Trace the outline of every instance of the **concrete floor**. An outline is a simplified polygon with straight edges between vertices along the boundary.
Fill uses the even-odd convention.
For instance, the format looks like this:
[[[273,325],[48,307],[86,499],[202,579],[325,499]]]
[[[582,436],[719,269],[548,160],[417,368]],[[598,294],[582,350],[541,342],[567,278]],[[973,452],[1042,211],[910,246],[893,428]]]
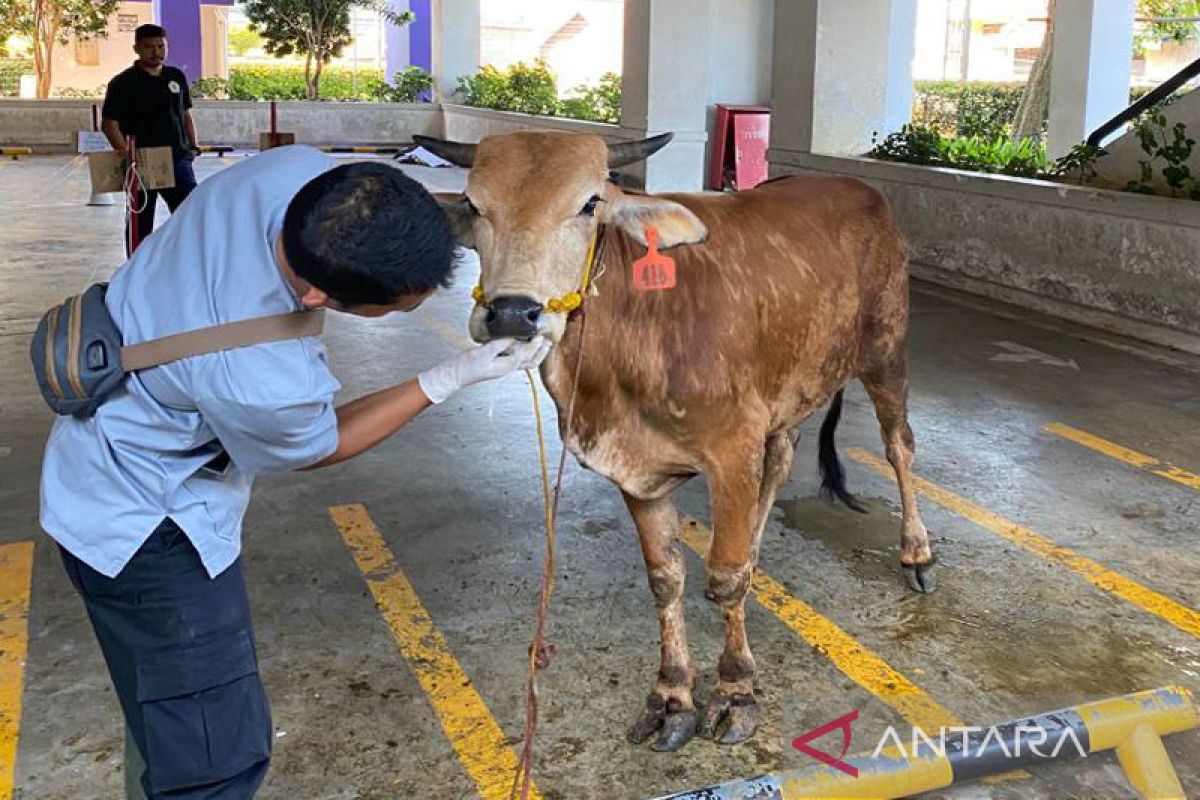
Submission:
[[[540,564],[539,495],[528,388],[518,378],[462,394],[363,458],[334,470],[262,480],[245,525],[245,555],[264,671],[277,730],[275,758],[262,798],[465,798],[477,794],[441,730],[435,712],[400,653],[326,509],[337,504],[364,503],[463,668],[512,743],[520,739],[526,649]],[[1017,311],[919,290],[914,297],[912,422],[919,442],[918,471],[928,479],[1195,609],[1199,607],[1200,493],[1042,432],[1047,423],[1061,422],[1200,472],[1199,359],[1154,352]],[[922,504],[942,564],[939,593],[925,598],[909,594],[897,569],[898,505],[894,485],[847,458],[851,487],[872,502],[864,517],[815,501],[815,435],[802,439],[793,475],[765,534],[761,569],[882,657],[959,718],[981,724],[1160,685],[1179,684],[1200,692],[1200,645],[1194,637],[926,500]],[[558,582],[548,635],[559,653],[541,682],[543,718],[535,777],[546,798],[639,798],[809,763],[789,742],[811,728],[858,708],[853,751],[871,750],[884,728],[905,721],[756,603],[748,607],[748,630],[761,669],[763,725],[751,744],[729,748],[698,740],[676,755],[661,755],[625,743],[622,733],[639,708],[657,665],[657,625],[631,523],[614,488],[572,464],[566,482]],[[16,795],[27,800],[120,796],[122,727],[101,658],[82,609],[36,520],[40,451],[51,420],[27,374],[27,336],[43,309],[109,273],[121,260],[120,209],[86,207],[86,165],[62,156],[0,163],[0,373],[9,376],[0,387],[0,542],[37,539]],[[325,340],[348,397],[406,378],[449,353],[465,318],[472,277],[468,266],[454,288],[414,315],[371,321],[334,316]],[[933,795],[964,798],[1133,798],[1112,756],[1035,769],[1033,778]],[[701,594],[701,561],[689,556],[688,620],[703,694],[713,685],[721,631],[719,616]],[[873,416],[861,387],[853,387],[839,438],[842,446],[880,452]],[[1200,732],[1169,738],[1167,747],[1190,794],[1200,794]],[[996,361],[1002,341],[1076,361],[1078,367]],[[706,520],[704,486],[698,482],[682,492],[682,507]],[[458,171],[415,170],[443,189],[462,181]],[[198,163],[202,178],[230,163],[207,157]]]

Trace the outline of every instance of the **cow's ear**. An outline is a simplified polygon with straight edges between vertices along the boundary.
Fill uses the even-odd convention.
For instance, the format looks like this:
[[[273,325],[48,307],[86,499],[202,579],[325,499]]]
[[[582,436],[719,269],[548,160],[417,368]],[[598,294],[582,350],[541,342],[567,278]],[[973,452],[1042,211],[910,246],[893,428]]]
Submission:
[[[681,245],[701,243],[707,239],[708,231],[705,225],[691,210],[676,202],[647,195],[624,194],[613,200],[609,221],[626,232],[629,236],[645,246],[645,232],[648,227],[654,227],[658,230],[660,247],[665,249]]]
[[[449,219],[457,243],[464,247],[471,248],[475,247],[474,228],[476,213],[465,195],[461,193],[434,193],[434,197],[438,202]]]

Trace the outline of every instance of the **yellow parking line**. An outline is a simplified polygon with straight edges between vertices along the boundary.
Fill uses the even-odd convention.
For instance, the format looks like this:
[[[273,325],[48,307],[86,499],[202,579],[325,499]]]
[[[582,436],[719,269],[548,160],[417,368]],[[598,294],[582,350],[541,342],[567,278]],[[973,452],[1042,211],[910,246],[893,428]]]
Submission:
[[[1153,457],[1130,449],[1064,424],[1055,423],[1045,426],[1045,431],[1117,460],[1196,490],[1200,490],[1200,475],[1196,474]]]
[[[918,492],[932,501],[1007,540],[1035,554],[1072,570],[1101,590],[1108,592],[1162,619],[1192,636],[1200,637],[1200,612],[1182,604],[1067,548],[1057,544],[1043,535],[1004,518],[922,478],[914,476],[914,484]],[[892,468],[883,460],[863,450],[850,449],[850,457],[890,480],[895,480]]]
[[[942,706],[871,650],[811,607],[793,596],[778,582],[757,569],[752,577],[752,589],[756,600],[859,685],[879,698],[911,723],[927,732],[934,732],[943,727],[962,726],[963,722]],[[712,534],[697,522],[689,519],[683,526],[681,539],[702,558],[708,550]]]
[[[29,540],[0,546],[0,797],[6,800],[12,795],[18,742],[20,731],[23,679],[27,653],[28,621],[34,543]]]
[[[505,735],[456,659],[377,529],[364,506],[352,504],[329,508],[329,512],[365,578],[378,606],[400,649],[439,717],[444,732],[483,800],[508,800],[514,776],[519,768],[519,759],[507,742]],[[534,786],[529,796],[541,798]]]

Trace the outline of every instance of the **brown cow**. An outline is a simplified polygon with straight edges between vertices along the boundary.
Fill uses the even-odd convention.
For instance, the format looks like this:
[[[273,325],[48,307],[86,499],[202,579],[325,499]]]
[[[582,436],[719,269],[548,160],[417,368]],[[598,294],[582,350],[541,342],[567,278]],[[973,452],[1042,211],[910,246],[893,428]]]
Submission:
[[[465,195],[444,199],[462,242],[480,253],[483,297],[469,324],[474,339],[545,336],[557,343],[541,373],[560,411],[561,438],[582,464],[618,484],[635,521],[661,626],[661,664],[652,692],[629,738],[640,744],[661,730],[654,749],[675,750],[698,730],[729,744],[750,738],[759,720],[754,695],[756,671],[744,628],[744,606],[763,528],[778,489],[789,473],[799,423],[833,399],[819,438],[823,488],[853,506],[833,444],[845,384],[858,377],[874,402],[887,454],[898,478],[903,508],[900,560],[914,589],[931,591],[933,555],[915,501],[911,471],[914,444],[907,418],[906,340],[909,310],[906,247],[883,196],[859,180],[837,177],[789,177],[737,194],[652,196],[623,192],[608,180],[610,170],[646,158],[669,140],[669,136],[608,147],[595,135],[525,132],[485,139],[477,146],[425,139],[420,143],[452,162],[472,167]],[[671,495],[685,481],[702,472],[710,483],[714,538],[707,559],[708,595],[720,605],[725,619],[725,647],[718,664],[719,680],[698,722],[693,701],[694,672],[688,652],[681,599],[686,569],[677,538],[680,521]],[[550,301],[578,289],[590,242],[600,226],[605,233],[596,294],[587,302],[587,328],[574,419],[565,429],[582,321],[546,309]],[[645,253],[646,226],[654,226],[678,263],[678,286],[668,291],[640,292],[630,287],[630,264]]]

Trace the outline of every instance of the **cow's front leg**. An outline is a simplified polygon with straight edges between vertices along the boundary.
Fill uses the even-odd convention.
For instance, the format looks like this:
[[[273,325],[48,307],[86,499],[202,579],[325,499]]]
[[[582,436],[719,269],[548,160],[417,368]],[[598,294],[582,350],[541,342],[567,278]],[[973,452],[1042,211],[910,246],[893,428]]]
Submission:
[[[714,524],[713,543],[706,561],[709,596],[720,606],[725,622],[725,645],[718,663],[719,681],[707,703],[701,724],[702,735],[731,745],[749,739],[757,728],[759,713],[755,696],[756,668],[746,635],[744,604],[750,586],[762,516],[759,507],[763,473],[763,458],[760,450],[755,457],[710,473]]]
[[[688,651],[682,599],[685,576],[684,557],[678,544],[679,522],[677,510],[670,498],[648,501],[639,500],[626,494],[625,499],[638,531],[650,586],[655,602],[661,630],[661,661],[656,680],[641,715],[629,732],[632,743],[642,744],[661,731],[651,748],[660,751],[674,751],[686,744],[695,734],[697,725],[692,693],[694,675]]]

